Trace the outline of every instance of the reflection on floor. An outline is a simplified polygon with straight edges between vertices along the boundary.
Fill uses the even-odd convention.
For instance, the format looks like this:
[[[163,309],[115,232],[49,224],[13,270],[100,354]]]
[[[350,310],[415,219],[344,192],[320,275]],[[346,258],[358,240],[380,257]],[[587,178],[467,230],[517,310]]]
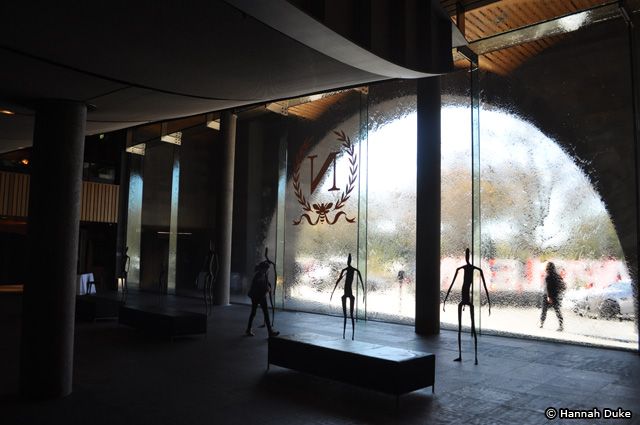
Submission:
[[[479,366],[473,366],[472,339],[463,334],[463,363],[452,362],[457,355],[456,332],[444,331],[438,336],[427,338],[416,336],[412,327],[373,322],[357,322],[356,340],[435,353],[437,357],[435,395],[428,388],[402,397],[397,411],[394,397],[274,367],[266,374],[266,329],[256,328],[256,337],[243,337],[249,310],[248,306],[234,305],[226,307],[216,307],[209,319],[208,337],[185,337],[172,341],[149,337],[113,321],[76,324],[76,337],[74,393],[65,399],[38,403],[25,403],[12,396],[18,385],[17,365],[19,340],[19,317],[0,315],[0,393],[0,410],[3,424],[198,424],[477,424],[547,424],[543,411],[548,407],[586,409],[621,408],[633,411],[633,418],[605,423],[640,424],[640,362],[637,353],[483,335],[479,339]],[[341,318],[301,313],[277,312],[275,326],[284,334],[304,331],[338,336],[342,330]],[[143,296],[137,301],[152,304],[168,303],[201,312],[205,308],[200,300],[174,297]],[[570,421],[574,423],[591,423],[595,421]]]

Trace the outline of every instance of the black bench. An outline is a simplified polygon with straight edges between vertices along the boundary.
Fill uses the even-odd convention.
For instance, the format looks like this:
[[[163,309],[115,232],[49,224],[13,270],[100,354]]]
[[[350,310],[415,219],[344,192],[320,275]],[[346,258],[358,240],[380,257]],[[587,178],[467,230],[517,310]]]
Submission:
[[[148,333],[161,336],[171,337],[200,334],[206,334],[207,328],[207,317],[205,314],[179,310],[169,307],[152,306],[130,305],[121,305],[119,309],[119,323],[130,326]]]
[[[82,295],[76,297],[76,319],[83,321],[95,321],[101,319],[114,319],[118,317],[118,312],[121,301],[117,294],[102,294],[98,295]]]
[[[412,351],[363,342],[329,337],[308,333],[294,335],[271,337],[268,344],[268,364],[271,364],[363,387],[398,396],[422,388],[431,386],[434,392],[435,354]]]

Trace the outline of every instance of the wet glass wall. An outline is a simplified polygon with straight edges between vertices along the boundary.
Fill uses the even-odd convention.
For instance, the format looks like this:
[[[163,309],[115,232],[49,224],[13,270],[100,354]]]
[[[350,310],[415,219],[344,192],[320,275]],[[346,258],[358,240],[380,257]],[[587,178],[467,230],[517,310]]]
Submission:
[[[238,124],[234,222],[245,222],[244,228],[234,227],[233,257],[244,261],[232,264],[232,300],[247,302],[246,294],[253,275],[254,266],[265,258],[265,249],[269,250],[269,259],[276,262],[278,272],[275,302],[278,306],[290,309],[337,314],[342,311],[341,300],[343,292],[339,287],[332,298],[332,289],[342,269],[347,266],[347,257],[351,254],[353,267],[360,269],[364,284],[366,277],[366,265],[361,255],[361,231],[367,220],[361,220],[360,197],[365,181],[361,174],[363,141],[367,134],[361,111],[366,111],[366,93],[362,90],[349,90],[289,101],[286,115],[266,109],[240,114]],[[354,282],[353,291],[360,301],[353,305],[360,315],[364,314],[362,284],[357,287]]]
[[[128,283],[131,287],[146,291],[163,292],[200,296],[203,283],[204,262],[215,231],[217,183],[219,169],[219,153],[218,132],[205,126],[204,122],[199,125],[184,128],[179,132],[173,132],[171,142],[162,141],[160,132],[155,133],[147,128],[140,128],[134,151],[130,156],[127,239],[128,253],[130,260]]]
[[[621,18],[585,28],[552,40],[549,47],[505,76],[483,71],[481,78],[483,94],[481,113],[481,193],[482,263],[494,304],[491,317],[482,320],[483,329],[532,336],[631,348],[636,348],[638,340],[633,292],[632,270],[636,269],[635,178],[632,105],[627,30]],[[559,280],[559,275],[566,289],[555,296],[545,289]],[[549,263],[554,263],[557,275],[549,271]]]
[[[176,242],[175,271],[176,292],[190,294],[195,289],[198,296],[204,284],[204,273],[207,269],[206,260],[210,245],[215,241],[216,217],[216,203],[218,190],[220,147],[218,131],[200,125],[182,131],[182,140],[179,148],[180,152]]]
[[[465,249],[472,249],[473,222],[472,217],[472,155],[471,74],[468,68],[464,68],[441,77],[441,222],[441,301],[444,299],[451,284],[457,268],[465,264]],[[457,304],[461,301],[460,294],[462,279],[459,275],[445,306],[445,310],[440,312],[441,323],[444,328],[458,327]],[[470,324],[468,314],[463,323]]]
[[[360,147],[367,137],[366,128],[362,131],[360,110],[366,103],[366,94],[355,89],[318,100],[332,105],[322,116],[313,120],[292,116],[289,121],[289,128],[287,152],[288,180],[285,195],[284,259],[285,307],[298,310],[338,314],[342,312],[343,281],[331,297],[332,291],[343,268],[347,267],[348,255],[352,256],[352,266],[361,270],[364,266],[358,257],[359,237],[359,227],[366,225],[366,221],[361,221],[358,214],[360,185],[366,181],[361,174],[362,157]],[[361,286],[356,279],[353,283],[354,309],[362,304],[364,279]]]
[[[234,258],[247,258],[246,264],[235,264],[232,291],[234,300],[244,302],[255,264],[264,258],[264,248],[268,247],[274,261],[283,260],[278,267],[277,305],[290,309],[341,315],[345,277],[336,288],[336,283],[351,257],[351,265],[360,271],[362,285],[356,276],[352,284],[355,314],[360,317],[409,322],[413,322],[415,307],[415,199],[416,84],[411,81],[389,83],[289,101],[287,116],[271,112],[240,114],[238,129],[235,220],[246,220],[246,229],[234,228]],[[366,304],[363,297],[363,286],[367,294]]]
[[[140,289],[151,291],[164,291],[168,286],[169,243],[172,193],[172,173],[173,169],[175,145],[157,141],[147,143],[145,151],[142,174],[143,179],[141,232],[140,247]]]
[[[415,81],[403,81],[376,85],[369,87],[368,118],[368,171],[367,176],[368,188],[367,211],[367,271],[368,291],[367,318],[412,323],[415,317],[415,251],[416,229],[416,180],[417,100],[416,96],[417,86]]]
[[[505,73],[487,72],[480,57],[479,86],[483,97],[474,124],[471,90],[472,75],[467,68],[442,77],[442,166],[441,289],[448,289],[456,269],[464,263],[464,248],[473,248],[475,263],[482,266],[493,302],[492,316],[478,308],[476,322],[486,331],[632,348],[637,347],[636,307],[632,289],[637,251],[635,173],[628,45],[624,24],[615,19],[554,38],[542,51]],[[396,81],[359,88],[293,99],[238,112],[235,176],[231,290],[233,302],[245,302],[255,265],[267,256],[276,263],[276,305],[281,308],[341,315],[344,280],[333,290],[350,253],[352,266],[360,269],[367,297],[365,302],[357,277],[352,284],[357,317],[411,323],[415,313],[416,82]],[[132,269],[139,263],[141,289],[198,291],[207,247],[215,232],[215,209],[219,164],[217,132],[202,125],[183,131],[181,145],[161,143],[158,136],[145,140],[146,151],[132,162],[128,235]],[[552,261],[566,286],[561,303],[562,330],[553,305],[548,305],[544,327],[540,327],[545,288],[546,266]],[[444,327],[457,325],[456,309],[461,285],[459,281],[449,297],[450,306],[441,316]],[[474,301],[478,307],[480,282],[476,280]]]

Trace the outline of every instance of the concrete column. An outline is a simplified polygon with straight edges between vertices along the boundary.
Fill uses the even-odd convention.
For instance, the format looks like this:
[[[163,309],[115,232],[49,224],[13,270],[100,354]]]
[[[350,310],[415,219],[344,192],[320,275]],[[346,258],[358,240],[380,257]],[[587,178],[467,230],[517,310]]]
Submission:
[[[218,195],[216,221],[216,249],[219,256],[220,266],[218,278],[214,290],[214,304],[219,305],[229,305],[230,293],[230,285],[232,241],[233,202],[236,129],[237,116],[227,110],[221,114],[221,140],[223,145],[222,152],[222,167]]]
[[[416,269],[416,306],[415,333],[427,335],[440,333],[440,234],[441,218],[440,214],[441,198],[441,118],[440,77],[431,77],[418,80],[417,89],[417,160]]]
[[[28,227],[29,257],[27,261],[27,278],[24,291],[21,348],[21,389],[23,396],[30,398],[52,398],[65,396],[71,393],[72,387],[75,301],[77,273],[77,260],[86,108],[84,104],[72,101],[51,100],[41,102],[36,109],[32,154]]]

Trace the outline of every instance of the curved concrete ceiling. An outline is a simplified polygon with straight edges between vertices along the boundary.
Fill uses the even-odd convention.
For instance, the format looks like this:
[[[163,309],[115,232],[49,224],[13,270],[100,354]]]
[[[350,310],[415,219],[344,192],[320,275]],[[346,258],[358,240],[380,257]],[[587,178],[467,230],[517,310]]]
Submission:
[[[377,56],[330,29],[285,0],[270,0],[269,2],[249,0],[226,0],[226,1],[261,21],[309,47],[349,66],[368,72],[372,72],[387,78],[422,78],[432,76],[437,74],[417,71],[395,64]]]
[[[15,111],[15,115],[0,115],[0,152],[31,145],[33,114],[31,105],[39,99],[62,98],[85,102],[96,106],[88,113],[87,134],[95,134],[133,126],[147,122],[169,119],[381,80],[394,76],[374,65],[375,57],[366,62],[346,63],[308,46],[273,28],[222,0],[197,0],[188,2],[115,0],[108,2],[41,2],[35,7],[31,2],[3,2],[0,6],[0,15],[6,18],[3,23],[3,37],[0,43],[0,108]],[[333,49],[347,51],[353,48],[346,39],[332,36]],[[292,5],[286,12],[292,20],[303,19]]]

